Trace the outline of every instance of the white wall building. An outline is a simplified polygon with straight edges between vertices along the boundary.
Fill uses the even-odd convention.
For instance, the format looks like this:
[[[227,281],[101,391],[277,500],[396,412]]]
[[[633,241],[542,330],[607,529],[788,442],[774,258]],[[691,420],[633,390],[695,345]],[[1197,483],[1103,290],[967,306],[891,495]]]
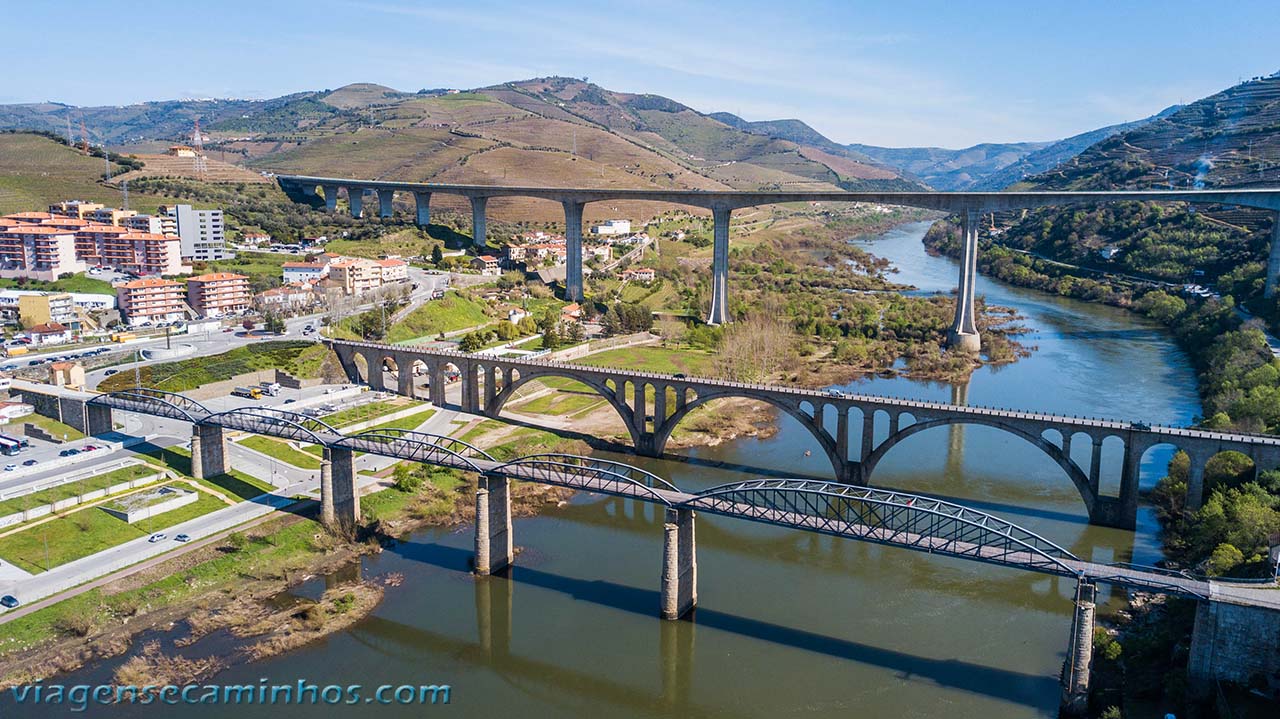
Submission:
[[[612,219],[591,228],[591,233],[597,235],[625,235],[631,233],[631,223],[629,220],[617,219]]]
[[[162,208],[165,214],[176,222],[176,231],[181,239],[181,256],[184,260],[205,261],[228,259],[235,256],[226,249],[224,220],[222,210],[196,210],[191,205],[179,205]]]

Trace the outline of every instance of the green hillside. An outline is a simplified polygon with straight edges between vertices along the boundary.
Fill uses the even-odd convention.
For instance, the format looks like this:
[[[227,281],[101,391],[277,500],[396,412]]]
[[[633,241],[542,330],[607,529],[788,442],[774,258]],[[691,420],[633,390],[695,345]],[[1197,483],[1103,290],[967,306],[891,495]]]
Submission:
[[[103,159],[94,157],[43,136],[29,133],[0,133],[0,214],[44,209],[51,203],[66,199],[81,199],[119,205],[122,198],[120,190],[101,183],[106,166]],[[162,197],[140,193],[130,193],[130,207],[143,211],[153,211],[157,205],[170,200]]]

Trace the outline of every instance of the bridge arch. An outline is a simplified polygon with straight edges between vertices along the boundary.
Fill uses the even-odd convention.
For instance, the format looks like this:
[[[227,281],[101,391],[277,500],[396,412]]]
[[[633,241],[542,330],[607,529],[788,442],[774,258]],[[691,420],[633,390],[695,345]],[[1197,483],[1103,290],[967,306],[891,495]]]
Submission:
[[[340,434],[336,429],[321,420],[285,410],[262,407],[242,407],[209,415],[195,424],[218,426],[224,428],[290,439],[324,446],[328,443],[321,433]]]
[[[578,382],[593,390],[610,404],[622,420],[630,435],[634,446],[639,447],[643,430],[643,417],[637,418],[632,408],[626,404],[624,392],[614,390],[612,381],[583,375],[568,368],[560,368],[552,366],[521,366],[519,373],[512,373],[514,378],[495,394],[490,404],[484,408],[489,416],[497,417],[505,405],[519,388],[528,382],[539,378],[550,377],[560,377]],[[618,382],[618,386],[625,387],[626,382]]]
[[[875,468],[888,451],[905,439],[920,432],[937,427],[964,424],[982,425],[998,429],[1021,438],[1040,449],[1063,469],[1075,485],[1085,503],[1087,509],[1092,513],[1096,502],[1096,496],[1090,484],[1088,475],[1060,448],[1040,434],[1034,434],[1002,422],[995,418],[976,414],[959,417],[949,417],[919,421],[899,429],[877,445],[868,456],[863,458],[861,465],[861,481],[868,484]]]
[[[87,404],[97,406],[103,406],[124,411],[135,411],[158,415],[171,419],[185,420],[194,424],[213,413],[197,401],[180,394],[151,388],[139,387],[99,395],[89,400]]]
[[[693,410],[713,400],[735,398],[744,398],[762,402],[781,410],[795,419],[810,432],[830,459],[837,478],[843,479],[847,477],[849,464],[846,457],[841,457],[835,438],[826,431],[822,423],[822,412],[815,412],[816,417],[805,411],[804,406],[814,407],[814,402],[807,400],[792,404],[775,397],[770,393],[735,387],[718,390],[708,389],[680,407],[663,421],[655,421],[653,446],[656,454],[661,455],[667,441],[677,425]]]

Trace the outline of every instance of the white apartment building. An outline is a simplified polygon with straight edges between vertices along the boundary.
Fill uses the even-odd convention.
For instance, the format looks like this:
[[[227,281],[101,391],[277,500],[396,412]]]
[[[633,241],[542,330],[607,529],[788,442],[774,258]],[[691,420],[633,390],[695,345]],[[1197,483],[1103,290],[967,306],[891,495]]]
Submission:
[[[196,210],[191,205],[181,205],[162,207],[163,213],[175,221],[177,234],[181,239],[181,255],[183,260],[208,261],[232,258],[233,254],[226,249],[225,228],[222,210]]]

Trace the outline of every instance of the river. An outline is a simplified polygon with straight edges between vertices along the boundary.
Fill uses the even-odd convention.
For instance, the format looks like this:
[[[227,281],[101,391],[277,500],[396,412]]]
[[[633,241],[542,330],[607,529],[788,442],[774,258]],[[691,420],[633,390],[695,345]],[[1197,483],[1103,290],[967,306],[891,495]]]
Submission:
[[[450,684],[451,708],[344,706],[341,716],[396,717],[450,713],[463,716],[592,717],[710,716],[1017,717],[1057,715],[1058,677],[1069,635],[1072,583],[1045,576],[707,516],[698,518],[699,607],[692,622],[663,622],[657,618],[662,519],[654,508],[618,499],[580,496],[568,505],[515,523],[515,543],[524,548],[510,577],[475,581],[468,572],[472,530],[425,530],[363,564],[365,577],[399,571],[405,577],[370,617],[347,631],[282,657],[225,671],[210,681],[236,683],[391,684]],[[1086,415],[1103,415],[1174,424],[1189,423],[1200,410],[1189,361],[1161,329],[1125,311],[1000,285],[983,278],[977,288],[992,303],[1016,307],[1024,317],[1034,354],[1010,366],[978,370],[965,388],[876,377],[847,387],[857,391]],[[1090,526],[1074,486],[1057,465],[1021,439],[980,427],[930,429],[903,442],[877,467],[874,485],[946,496],[1008,518],[1089,559],[1151,561],[1159,557],[1153,519],[1144,509],[1137,533]],[[707,466],[726,462],[789,473],[823,475],[830,471],[823,454],[805,431],[784,415],[778,434],[687,452],[694,462],[646,461],[644,465],[693,490],[750,475]],[[915,223],[859,242],[900,269],[896,279],[931,292],[955,286],[956,263],[926,254],[920,241],[928,223]],[[313,707],[182,708],[191,717],[315,717]],[[1142,483],[1147,489],[1160,477],[1168,454],[1152,451],[1144,464]],[[78,671],[75,681],[106,681],[119,659]],[[1107,447],[1102,487],[1118,482],[1119,453]],[[114,716],[162,716],[165,711],[132,707],[110,712]]]

